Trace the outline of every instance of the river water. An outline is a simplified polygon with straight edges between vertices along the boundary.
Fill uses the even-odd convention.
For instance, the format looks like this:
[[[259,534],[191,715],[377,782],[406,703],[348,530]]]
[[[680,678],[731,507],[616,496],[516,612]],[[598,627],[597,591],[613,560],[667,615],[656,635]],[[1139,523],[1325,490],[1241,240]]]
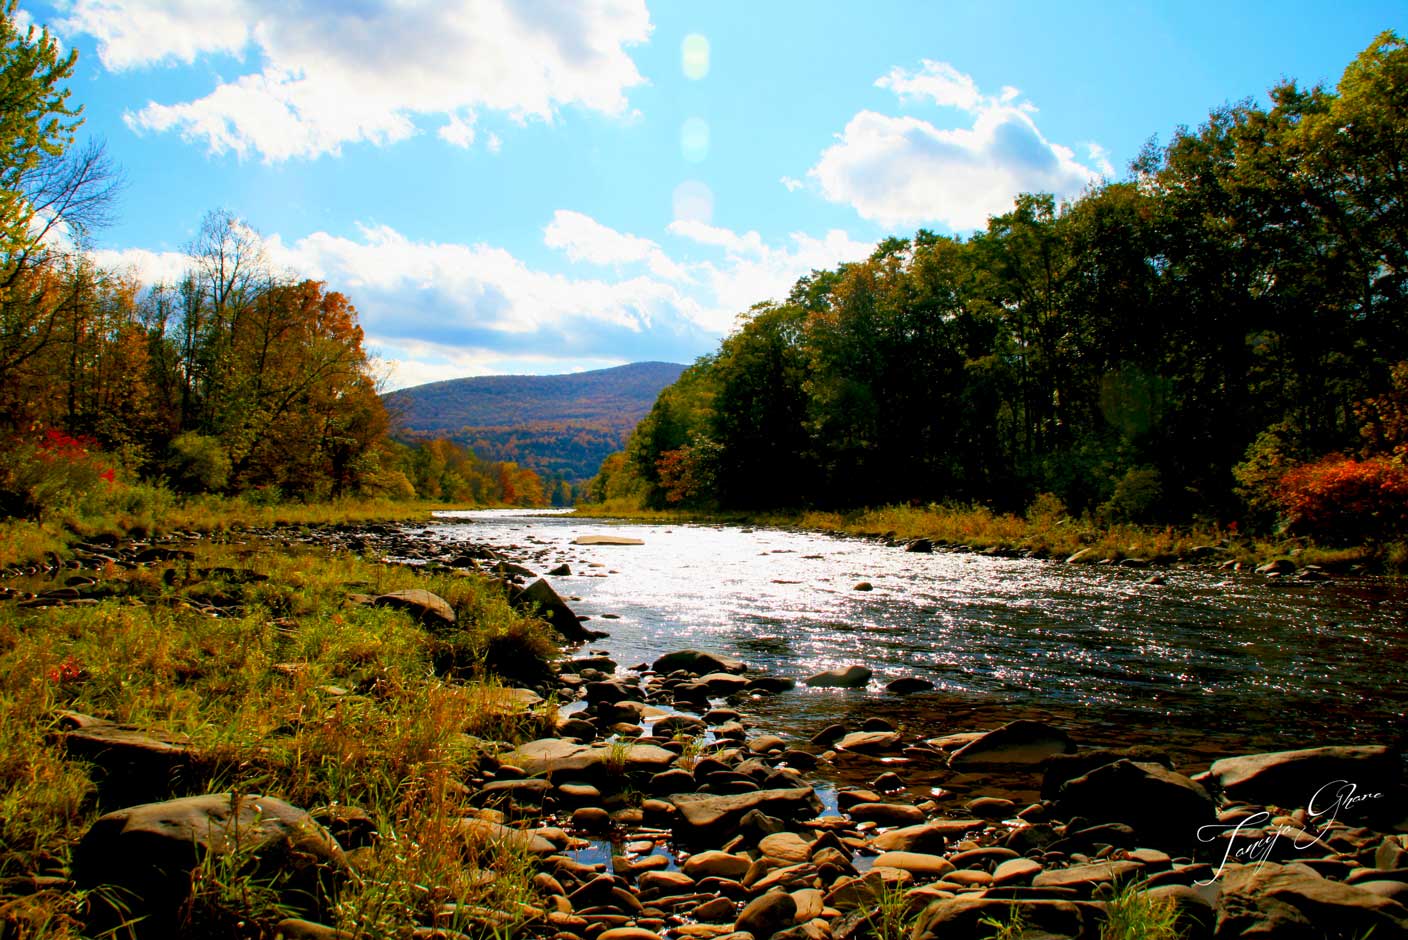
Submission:
[[[1156,743],[1196,768],[1226,754],[1337,743],[1404,743],[1408,710],[1408,588],[1391,580],[1359,578],[1320,583],[1271,582],[1252,574],[1192,568],[1163,569],[1164,585],[1147,585],[1148,571],[952,553],[919,554],[871,541],[775,529],[685,525],[620,525],[541,511],[443,512],[423,535],[440,542],[490,544],[539,572],[567,562],[574,574],[548,578],[576,611],[610,636],[591,645],[627,667],[675,650],[694,647],[740,658],[756,669],[800,679],[824,669],[860,662],[875,671],[867,690],[799,689],[745,703],[744,713],[766,730],[804,737],[829,723],[882,714],[923,735],[984,729],[1021,716],[1063,724],[1084,744]],[[936,690],[906,697],[883,692],[886,681],[911,674],[932,680]],[[640,538],[643,546],[574,545],[574,538],[593,533]],[[853,590],[859,581],[871,582],[873,591]]]

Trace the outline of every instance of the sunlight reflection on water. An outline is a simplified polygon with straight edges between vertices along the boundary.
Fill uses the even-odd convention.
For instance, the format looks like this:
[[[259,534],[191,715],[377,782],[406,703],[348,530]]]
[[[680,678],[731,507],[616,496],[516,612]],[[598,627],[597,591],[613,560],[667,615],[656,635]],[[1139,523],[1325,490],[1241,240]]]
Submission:
[[[1359,580],[1312,585],[1268,584],[1257,577],[1202,569],[1164,570],[1165,586],[1143,584],[1149,572],[951,553],[913,554],[875,542],[780,530],[688,525],[617,525],[547,513],[482,511],[445,515],[429,530],[436,539],[494,544],[538,571],[567,561],[574,575],[549,580],[611,638],[596,643],[624,666],[650,661],[671,650],[694,647],[730,654],[768,672],[798,678],[859,661],[875,670],[869,693],[876,698],[886,682],[904,675],[923,675],[940,690],[910,699],[909,710],[920,718],[938,695],[997,698],[1030,708],[1063,707],[1109,714],[1172,716],[1187,727],[1235,729],[1254,712],[1268,727],[1240,729],[1272,740],[1282,724],[1304,736],[1307,725],[1320,735],[1382,739],[1404,724],[1408,592],[1391,581]],[[813,726],[854,707],[860,692],[804,689],[758,708],[781,709]],[[573,545],[576,536],[605,532],[642,539],[642,546]],[[852,590],[861,579],[873,583],[872,592]]]

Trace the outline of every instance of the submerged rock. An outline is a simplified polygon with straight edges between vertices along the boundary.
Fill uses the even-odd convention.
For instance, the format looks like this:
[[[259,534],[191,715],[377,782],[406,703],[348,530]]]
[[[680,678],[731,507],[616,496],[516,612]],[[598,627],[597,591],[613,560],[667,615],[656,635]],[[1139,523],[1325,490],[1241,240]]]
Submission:
[[[870,680],[873,674],[870,668],[860,665],[852,665],[842,669],[835,669],[822,672],[807,678],[805,682],[808,686],[815,687],[853,688],[865,686]]]
[[[681,650],[665,654],[652,664],[652,671],[665,676],[680,669],[697,675],[706,675],[712,673],[741,673],[745,671],[745,665],[740,661],[712,653],[695,650]]]
[[[1076,747],[1065,731],[1040,722],[1022,719],[1017,720],[985,734],[962,747],[950,757],[950,767],[956,770],[990,766],[1035,765],[1054,755],[1072,752]]]

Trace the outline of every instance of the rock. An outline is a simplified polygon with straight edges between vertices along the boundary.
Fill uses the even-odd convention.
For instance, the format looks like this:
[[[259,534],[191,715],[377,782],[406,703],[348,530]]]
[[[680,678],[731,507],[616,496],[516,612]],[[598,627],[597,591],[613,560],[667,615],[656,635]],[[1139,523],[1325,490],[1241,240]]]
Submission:
[[[615,546],[624,546],[645,545],[644,541],[636,538],[613,535],[590,534],[579,536],[573,540],[573,544],[580,545]]]
[[[865,753],[874,753],[892,750],[898,746],[901,737],[897,732],[889,731],[860,731],[847,734],[834,745],[839,749]]]
[[[767,694],[775,694],[792,690],[796,687],[796,681],[790,677],[772,676],[757,676],[749,679],[746,690],[750,692],[757,692]]]
[[[819,746],[827,746],[844,737],[847,732],[845,725],[834,723],[820,730],[810,739],[810,743]]]
[[[739,915],[735,925],[736,930],[749,932],[758,940],[765,940],[774,934],[792,925],[797,910],[795,899],[788,893],[778,890],[761,895],[750,902]]]
[[[885,687],[886,691],[896,694],[910,694],[918,692],[933,690],[936,684],[927,679],[912,676],[898,678],[888,683]]]
[[[707,850],[691,855],[681,863],[680,868],[687,875],[697,880],[713,877],[735,880],[741,879],[751,867],[751,860],[745,857],[718,850]]]
[[[1359,818],[1390,813],[1393,809],[1391,795],[1399,777],[1399,762],[1389,747],[1373,745],[1353,746],[1333,746],[1223,758],[1213,763],[1207,774],[1209,784],[1232,799],[1261,804],[1273,804],[1287,808],[1307,806],[1319,792],[1315,809],[1323,811],[1335,803],[1343,785],[1325,787],[1342,781],[1354,785],[1354,796],[1364,798],[1353,806],[1341,806],[1340,818]]]
[[[596,940],[661,940],[658,933],[639,927],[626,926],[606,929],[597,935]]]
[[[950,839],[955,839],[972,830],[983,828],[983,822],[975,819],[961,820],[938,820],[918,825],[899,828],[880,834],[871,844],[877,851],[937,852],[942,850]]]
[[[288,908],[316,918],[327,909],[335,884],[347,867],[341,848],[334,839],[303,810],[275,798],[224,793],[183,798],[125,808],[100,817],[82,837],[73,852],[73,880],[80,889],[120,888],[121,904],[104,902],[104,893],[95,892],[90,928],[96,933],[113,927],[132,916],[143,917],[137,935],[149,937],[174,936],[177,916],[191,889],[191,874],[204,859],[214,856],[231,858],[239,873],[269,881]]]
[[[523,769],[529,776],[580,780],[587,778],[598,780],[616,774],[655,773],[665,770],[678,756],[673,752],[655,745],[641,744],[614,746],[599,744],[580,744],[557,737],[529,742],[501,756],[503,761]]]
[[[736,831],[744,816],[754,810],[785,819],[809,818],[822,810],[822,805],[811,787],[762,790],[746,793],[723,795],[695,794],[677,794],[669,798],[679,811],[676,823],[676,835],[691,841],[726,837]]]
[[[697,675],[706,675],[712,673],[743,673],[746,667],[743,662],[715,654],[696,650],[682,650],[666,654],[655,661],[651,669],[658,674],[666,675],[679,669]]]
[[[612,823],[610,815],[604,808],[590,806],[576,808],[571,815],[571,824],[573,828],[584,832],[599,833],[605,832],[610,829]]]
[[[356,940],[355,934],[323,924],[297,918],[287,918],[275,924],[275,940]]]
[[[470,849],[494,849],[500,851],[507,849],[521,850],[536,855],[548,855],[558,851],[552,842],[540,835],[529,831],[516,829],[485,819],[471,817],[458,820],[456,824],[457,831]]]
[[[910,872],[917,877],[928,879],[940,878],[955,870],[955,865],[946,859],[934,854],[899,851],[883,852],[873,860],[873,866],[894,868]]]
[[[1076,748],[1065,731],[1037,721],[1019,719],[990,732],[962,747],[950,757],[949,766],[956,770],[998,766],[1031,765],[1040,763],[1052,755],[1068,753]]]
[[[806,679],[805,683],[811,687],[822,687],[853,688],[865,686],[870,680],[873,672],[868,668],[860,665],[852,665],[842,669],[834,669],[819,673]]]
[[[784,831],[766,835],[758,843],[758,849],[764,856],[778,860],[788,864],[796,864],[807,861],[812,844],[796,833]]]
[[[934,544],[932,540],[928,538],[917,538],[906,544],[905,551],[912,553],[932,553],[934,550]]]
[[[993,880],[996,885],[1025,884],[1030,884],[1033,879],[1043,871],[1042,865],[1034,860],[1027,858],[1016,858],[1006,860],[997,865],[993,872]]]
[[[969,801],[965,804],[964,808],[975,816],[985,819],[996,820],[1006,819],[1015,815],[1017,811],[1016,804],[1011,800],[993,797],[980,797]]]
[[[1150,844],[1161,847],[1192,847],[1199,844],[1199,829],[1216,823],[1216,807],[1207,792],[1197,783],[1158,764],[1121,760],[1096,769],[1062,785],[1055,809],[1059,818],[1070,819],[1079,816],[1098,823],[1120,823],[1130,826],[1138,835],[1141,845]]]
[[[710,697],[727,696],[745,690],[750,684],[752,680],[734,674],[723,672],[716,672],[701,676],[699,681],[704,684]]]
[[[902,826],[923,823],[926,814],[916,806],[904,804],[874,802],[872,803],[858,803],[850,809],[849,814],[856,823],[873,822],[880,826]]]
[[[1129,759],[1137,762],[1158,763],[1173,771],[1174,767],[1171,757],[1159,749],[1142,745],[1136,745],[1125,748],[1115,749],[1104,748],[1081,750],[1068,754],[1053,755],[1045,762],[1041,793],[1042,799],[1055,800],[1062,785],[1067,781],[1083,775],[1096,768],[1121,759]]]
[[[1072,888],[1086,895],[1092,894],[1096,887],[1102,884],[1122,884],[1133,879],[1143,868],[1139,862],[1102,860],[1098,862],[1077,865],[1062,869],[1046,869],[1032,878],[1033,888]]]
[[[1254,569],[1256,573],[1266,575],[1282,575],[1292,573],[1296,570],[1296,565],[1287,559],[1277,559],[1258,566]]]
[[[653,726],[653,733],[660,736],[673,737],[677,735],[690,736],[696,736],[704,734],[707,729],[705,722],[692,716],[676,714],[668,716],[657,721]]]
[[[128,725],[118,725],[108,721],[73,712],[61,713],[61,725],[73,728],[62,735],[63,750],[71,758],[89,761],[96,765],[99,794],[105,806],[118,806],[154,802],[172,796],[181,785],[192,786],[202,774],[196,757],[183,737],[150,734]]]
[[[455,612],[448,602],[439,596],[429,591],[421,589],[411,589],[383,594],[372,599],[375,606],[407,611],[425,626],[433,628],[453,628],[456,622]]]
[[[581,643],[593,638],[598,634],[583,627],[580,620],[546,580],[540,578],[512,596],[511,600],[514,606],[524,609],[535,608],[544,621],[551,625],[556,632],[570,643]]]
[[[1065,564],[1076,564],[1089,563],[1097,560],[1101,557],[1099,551],[1093,547],[1089,547],[1079,550],[1069,556],[1065,560]]]
[[[548,575],[555,577],[566,577],[572,575],[572,570],[569,564],[563,563],[548,571]]]
[[[872,583],[867,581],[863,581],[856,583],[853,587],[853,591],[866,592],[872,591],[874,588]]]
[[[1013,901],[979,897],[956,897],[934,901],[917,916],[911,935],[913,940],[985,940],[995,933],[988,922],[1006,924],[1012,921],[1016,912],[1025,928],[1019,935],[1024,938],[1044,938],[1048,940],[1096,936],[1092,917],[1088,920],[1083,909],[1075,903],[1059,900],[1031,900]]]
[[[1321,933],[1303,929],[1310,926],[1320,927],[1332,925],[1347,936],[1362,937],[1371,929],[1374,937],[1408,936],[1408,908],[1376,893],[1323,878],[1307,867],[1299,864],[1284,865],[1269,863],[1224,868],[1220,880],[1216,933],[1217,937],[1252,936],[1320,937]]]

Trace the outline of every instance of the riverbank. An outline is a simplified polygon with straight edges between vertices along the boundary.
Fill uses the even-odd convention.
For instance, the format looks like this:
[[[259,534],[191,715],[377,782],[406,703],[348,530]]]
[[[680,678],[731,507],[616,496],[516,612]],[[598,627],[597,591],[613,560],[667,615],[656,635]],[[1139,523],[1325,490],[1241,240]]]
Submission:
[[[1029,515],[996,514],[982,507],[894,506],[835,512],[808,510],[773,512],[714,512],[640,509],[620,502],[576,507],[578,516],[635,522],[717,524],[787,528],[909,543],[922,539],[943,550],[1025,557],[1067,559],[1086,564],[1131,562],[1158,565],[1192,561],[1217,561],[1254,568],[1280,561],[1332,571],[1408,576],[1408,543],[1339,547],[1318,545],[1308,540],[1246,537],[1231,529],[1210,526],[1154,527],[1119,524],[1101,525],[1055,513]]]
[[[1134,729],[1119,755],[1047,723],[963,727],[933,738],[877,715],[809,733],[749,722],[760,700],[784,704],[793,683],[714,654],[688,652],[626,668],[591,645],[547,671],[543,628],[514,609],[500,578],[527,582],[538,543],[506,556],[485,545],[399,524],[238,530],[135,544],[116,540],[79,544],[63,568],[29,576],[7,594],[0,633],[2,917],[4,935],[74,937],[142,915],[135,936],[518,938],[574,940],[828,940],[1020,936],[1014,921],[1062,938],[1212,937],[1223,908],[1239,912],[1219,940],[1278,916],[1287,896],[1322,905],[1310,923],[1394,936],[1403,921],[1392,895],[1408,856],[1389,811],[1405,807],[1395,759],[1382,749],[1276,760],[1272,767],[1312,767],[1279,789],[1238,791],[1232,766],[1193,782]],[[1218,852],[1243,850],[1269,833],[1252,815],[1265,805],[1282,825],[1310,826],[1301,783],[1332,767],[1386,793],[1367,818],[1328,826],[1312,853],[1283,840],[1267,866],[1216,868]],[[147,878],[153,836],[178,832],[164,875]],[[1219,826],[1218,842],[1194,845],[1199,825]],[[204,833],[203,853],[190,853],[190,832]],[[99,887],[110,881],[134,890],[125,897]],[[506,682],[488,664],[520,670]],[[1112,778],[1094,772],[1124,762]]]

